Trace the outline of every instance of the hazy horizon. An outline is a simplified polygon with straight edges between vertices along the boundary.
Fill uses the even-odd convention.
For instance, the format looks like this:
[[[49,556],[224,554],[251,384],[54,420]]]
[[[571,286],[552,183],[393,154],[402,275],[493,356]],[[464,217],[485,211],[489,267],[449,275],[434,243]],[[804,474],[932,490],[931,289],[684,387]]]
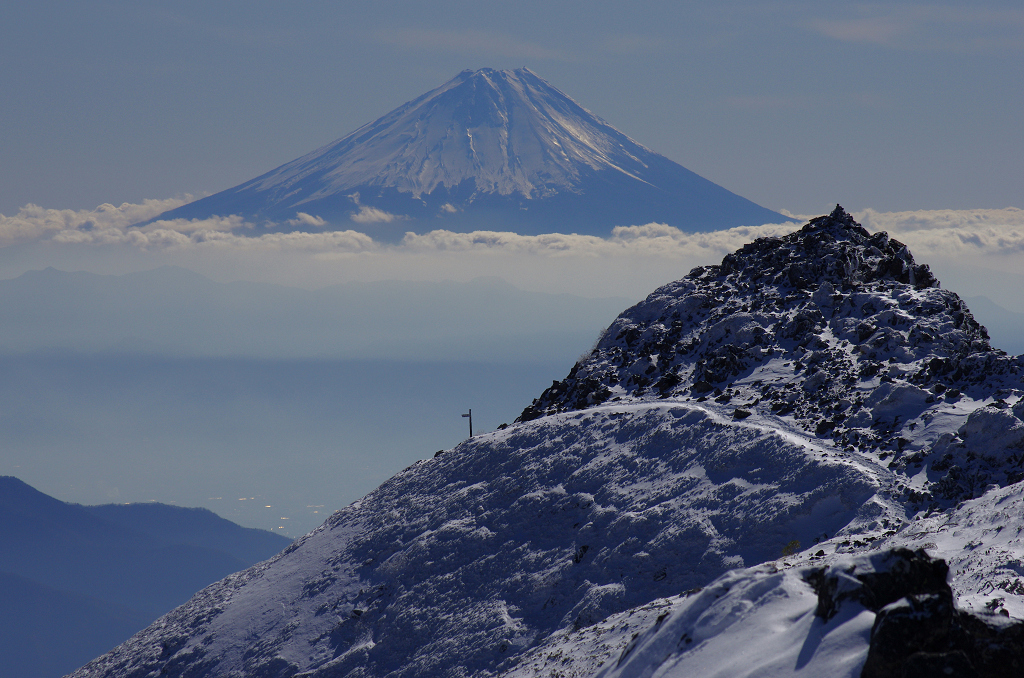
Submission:
[[[0,282],[0,314],[17,321],[0,341],[0,366],[5,376],[0,392],[0,474],[12,475],[61,500],[87,504],[154,501],[207,508],[235,522],[296,537],[318,526],[331,512],[354,501],[409,464],[455,445],[468,435],[466,409],[472,407],[476,434],[510,422],[554,379],[562,378],[578,355],[589,349],[602,329],[631,301],[524,292],[492,277],[465,283],[356,283],[313,291],[262,283],[216,283],[186,270],[166,268],[114,277],[47,269]]]

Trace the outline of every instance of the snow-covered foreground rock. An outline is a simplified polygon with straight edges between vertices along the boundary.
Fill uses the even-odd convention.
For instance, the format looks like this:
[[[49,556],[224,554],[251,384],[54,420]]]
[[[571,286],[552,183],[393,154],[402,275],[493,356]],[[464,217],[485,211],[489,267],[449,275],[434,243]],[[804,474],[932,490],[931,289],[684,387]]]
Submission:
[[[859,675],[866,662],[878,672],[905,660],[886,649],[906,619],[940,618],[981,638],[989,622],[1010,627],[1024,615],[1024,554],[1020,545],[1023,383],[1020,360],[993,350],[957,296],[942,289],[898,242],[864,232],[839,208],[789,237],[759,242],[658,291],[616,320],[589,356],[527,408],[520,422],[411,466],[271,560],[216,584],[74,676],[564,676]],[[878,584],[910,567],[889,551],[897,546],[923,550],[950,562],[952,591],[942,580],[925,589]],[[982,661],[958,634],[929,644],[938,662]],[[925,551],[913,557],[932,573]],[[966,613],[990,614],[988,623]]]

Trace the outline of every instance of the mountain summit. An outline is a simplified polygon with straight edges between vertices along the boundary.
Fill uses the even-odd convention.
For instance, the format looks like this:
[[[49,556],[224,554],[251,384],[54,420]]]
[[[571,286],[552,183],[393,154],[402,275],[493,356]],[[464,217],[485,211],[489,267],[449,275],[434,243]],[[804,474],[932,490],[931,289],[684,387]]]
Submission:
[[[381,239],[398,239],[407,231],[448,230],[514,230],[520,233],[573,232],[607,236],[613,226],[657,221],[692,231],[783,221],[787,218],[742,198],[638,144],[526,68],[513,70],[465,70],[448,82],[342,138],[245,183],[165,213],[159,219],[239,215],[271,230],[320,229],[357,229]]]
[[[843,676],[1019,676],[1024,665],[1024,482],[1024,358],[994,350],[962,301],[886,233],[870,234],[838,207],[793,234],[754,242],[659,289],[615,319],[593,350],[527,408],[519,421],[410,466],[269,561],[212,585],[135,637],[76,672],[72,678],[213,677],[288,678],[538,677]]]

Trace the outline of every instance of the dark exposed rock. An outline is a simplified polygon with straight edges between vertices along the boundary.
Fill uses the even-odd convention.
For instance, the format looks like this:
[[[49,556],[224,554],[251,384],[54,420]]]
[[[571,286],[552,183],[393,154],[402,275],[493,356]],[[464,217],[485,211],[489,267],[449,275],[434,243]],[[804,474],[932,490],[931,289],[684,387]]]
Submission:
[[[953,607],[951,597],[943,594],[917,594],[904,597],[878,610],[872,630],[869,652],[862,674],[863,678],[907,675],[905,670],[907,662],[913,662],[918,670],[928,666],[939,667],[942,676],[944,664],[959,665],[961,669],[973,671],[974,667],[964,653],[950,647],[950,634],[953,621]]]
[[[947,582],[948,568],[944,560],[931,558],[922,550],[896,549],[880,555],[861,573],[857,567],[813,570],[807,578],[818,595],[817,615],[828,623],[846,601],[854,601],[875,612],[868,655],[861,674],[862,678],[905,678],[931,676],[1007,677],[1024,675],[1024,622],[1014,622],[998,615],[974,615],[955,607],[952,592]]]
[[[918,265],[904,245],[882,233],[871,235],[838,206],[832,214],[812,220],[799,231],[781,238],[762,238],[725,257],[720,265],[699,267],[679,281],[664,286],[621,315],[605,333],[591,355],[577,363],[569,377],[547,389],[522,418],[572,409],[587,399],[578,392],[594,392],[593,377],[611,388],[620,383],[626,395],[636,395],[654,382],[660,395],[706,392],[708,385],[725,385],[771,358],[827,348],[824,333],[846,341],[853,350],[845,353],[833,351],[819,359],[819,369],[829,376],[825,390],[841,398],[858,379],[869,379],[883,371],[881,359],[896,358],[895,364],[914,368],[892,379],[930,388],[969,387],[994,373],[1020,370],[1020,363],[988,345],[987,334],[955,294],[941,289],[926,265]]]
[[[842,603],[847,600],[854,600],[875,612],[908,595],[940,594],[952,601],[952,592],[947,582],[948,568],[943,560],[930,558],[924,550],[895,549],[880,558],[873,569],[860,573],[855,572],[814,570],[808,579],[818,596],[817,615],[827,621],[834,617]]]

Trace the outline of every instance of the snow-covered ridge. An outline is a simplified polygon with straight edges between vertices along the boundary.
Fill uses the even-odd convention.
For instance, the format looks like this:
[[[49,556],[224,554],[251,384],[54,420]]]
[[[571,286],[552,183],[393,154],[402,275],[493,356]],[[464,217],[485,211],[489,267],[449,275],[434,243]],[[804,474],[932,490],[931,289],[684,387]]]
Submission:
[[[175,655],[218,676],[234,668],[255,676],[274,660],[320,675],[343,675],[360,667],[371,675],[475,675],[503,664],[558,629],[585,628],[614,613],[702,584],[726,570],[771,559],[792,539],[813,543],[820,529],[833,535],[852,523],[881,527],[899,515],[893,507],[873,501],[879,469],[852,459],[828,459],[822,451],[756,426],[731,426],[703,408],[659,405],[603,408],[558,416],[471,439],[453,450],[409,468],[360,501],[337,514],[274,561],[211,588],[151,629],[80,675],[122,675],[121,671],[164,668],[168,632],[175,638]],[[258,639],[259,653],[246,649]]]
[[[862,230],[839,208],[790,237],[758,242],[653,294],[618,318],[592,353],[527,409],[521,421],[412,465],[271,560],[213,586],[74,676],[248,676],[253,677],[561,675],[565,676],[736,675],[857,675],[871,655],[874,667],[904,660],[887,655],[877,625],[944,614],[977,635],[1015,633],[1024,603],[1024,551],[1018,534],[1024,406],[1020,361],[992,349],[958,297],[943,290],[898,242]],[[951,562],[951,589],[906,592],[873,606],[842,586],[866,585],[902,561],[885,554],[898,545],[927,550]],[[953,644],[940,652],[942,661],[982,661]],[[955,595],[967,611],[994,613],[994,622],[954,610]],[[759,663],[743,663],[735,648],[748,647]],[[823,596],[832,600],[837,614],[819,614]]]
[[[820,543],[805,552],[754,567],[729,572],[705,586],[609,617],[586,630],[558,632],[527,653],[505,678],[550,675],[555,672],[564,677],[645,678],[799,676],[805,678],[871,678],[904,675],[901,670],[917,664],[918,675],[1016,676],[1024,665],[1024,571],[1024,543],[1020,521],[1024,491],[1020,484],[995,490],[954,510],[917,518],[898,534],[859,549],[844,548],[839,537]],[[940,553],[948,563],[927,554]]]

